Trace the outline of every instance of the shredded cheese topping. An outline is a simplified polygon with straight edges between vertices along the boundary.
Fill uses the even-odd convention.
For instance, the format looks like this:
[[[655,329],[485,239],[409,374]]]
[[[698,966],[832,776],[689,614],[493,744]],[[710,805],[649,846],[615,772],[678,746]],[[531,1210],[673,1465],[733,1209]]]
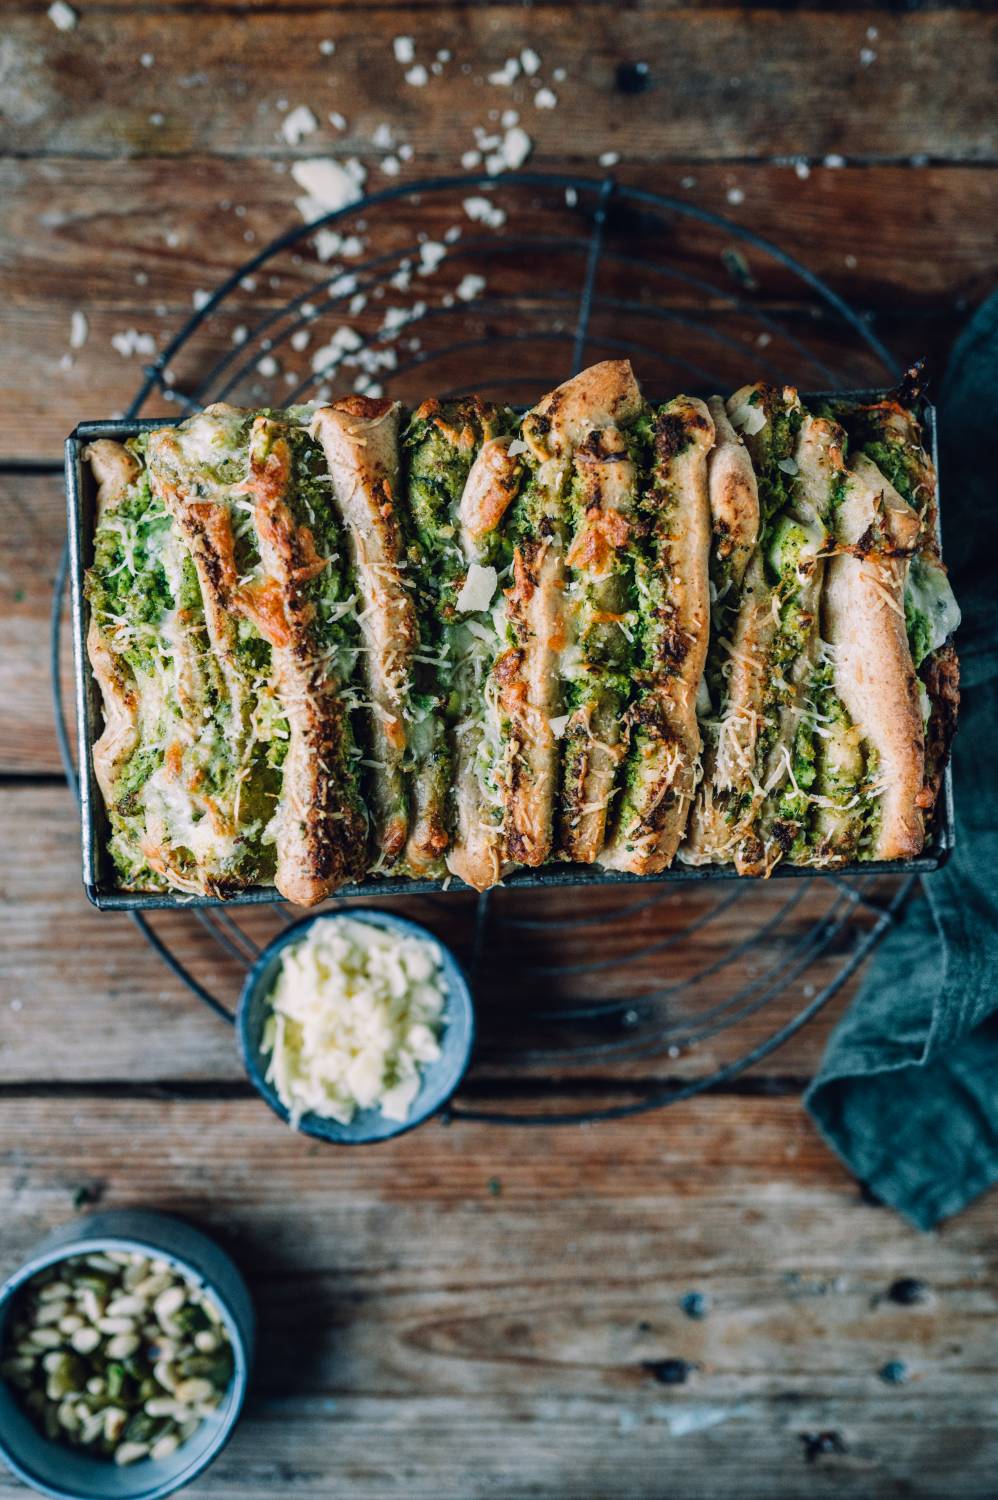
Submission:
[[[262,1050],[271,1056],[266,1076],[297,1126],[306,1112],[349,1124],[358,1110],[378,1108],[387,1119],[405,1120],[420,1089],[422,1065],[437,1060],[446,999],[439,946],[425,939],[410,937],[344,915],[316,920],[305,938],[284,951],[280,973],[270,998],[271,1012],[264,1029]]]

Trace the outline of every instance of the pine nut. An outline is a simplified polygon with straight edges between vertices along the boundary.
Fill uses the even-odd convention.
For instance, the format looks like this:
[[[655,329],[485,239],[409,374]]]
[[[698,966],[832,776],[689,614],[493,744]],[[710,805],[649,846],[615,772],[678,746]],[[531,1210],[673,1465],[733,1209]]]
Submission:
[[[108,1305],[106,1309],[106,1317],[140,1317],[147,1312],[147,1303],[145,1299],[134,1294],[115,1298]]]
[[[100,1333],[95,1327],[81,1327],[70,1336],[70,1343],[75,1352],[85,1356],[94,1352],[102,1342]]]
[[[117,1466],[127,1466],[149,1455],[149,1445],[144,1443],[126,1442],[119,1446],[114,1455],[114,1461]]]
[[[175,1393],[177,1400],[189,1404],[208,1402],[215,1394],[215,1389],[210,1380],[200,1378],[189,1378],[178,1383]]]
[[[69,1297],[72,1292],[71,1286],[64,1281],[60,1280],[50,1283],[41,1289],[38,1295],[38,1300],[42,1303],[61,1300]]]
[[[134,1293],[149,1300],[154,1299],[173,1285],[173,1279],[168,1273],[156,1273],[147,1276],[139,1282],[133,1289]]]
[[[157,1319],[162,1327],[182,1308],[186,1300],[184,1289],[180,1286],[171,1286],[168,1290],[164,1291],[154,1300],[154,1311]]]
[[[179,1446],[181,1440],[177,1434],[166,1434],[153,1444],[150,1455],[153,1460],[159,1461],[171,1456]]]
[[[103,1435],[107,1441],[116,1443],[122,1434],[128,1419],[128,1413],[121,1408],[109,1407],[102,1414]]]
[[[96,1326],[99,1331],[106,1335],[129,1334],[134,1332],[136,1327],[135,1320],[129,1317],[102,1317],[97,1320]]]
[[[219,1347],[220,1339],[214,1334],[207,1331],[202,1331],[195,1334],[194,1340],[195,1346],[198,1351],[204,1353],[214,1353]]]
[[[77,1314],[68,1314],[59,1321],[58,1327],[60,1332],[64,1334],[69,1335],[77,1331],[85,1326],[85,1320]]]
[[[108,1358],[114,1360],[127,1360],[139,1350],[141,1340],[136,1333],[123,1333],[109,1339],[105,1351]]]

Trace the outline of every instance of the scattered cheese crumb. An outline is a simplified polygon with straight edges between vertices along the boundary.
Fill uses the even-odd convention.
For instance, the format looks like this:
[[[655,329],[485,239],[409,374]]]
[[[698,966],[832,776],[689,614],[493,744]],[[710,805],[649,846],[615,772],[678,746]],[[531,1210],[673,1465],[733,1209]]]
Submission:
[[[310,332],[306,329],[299,329],[291,334],[289,342],[293,350],[300,352],[307,348],[311,338]]]
[[[192,295],[192,302],[195,309],[199,311],[205,307],[212,297],[210,292],[200,289],[196,289]]]
[[[798,158],[794,164],[795,174],[802,180],[806,180],[810,175],[810,166],[808,162],[805,158]]]
[[[140,57],[140,63],[142,67],[147,69],[152,68],[155,62],[155,57],[153,53],[147,51],[142,53]]]
[[[446,255],[446,246],[442,243],[431,241],[425,241],[420,247],[420,273],[425,274],[430,274],[436,270]]]
[[[318,374],[331,366],[341,363],[345,354],[352,352],[362,347],[362,340],[353,328],[345,325],[337,329],[329,343],[317,349],[313,353],[311,361],[313,373]]]
[[[558,83],[562,82],[566,79],[567,75],[566,69],[563,67],[558,67],[553,70],[552,77],[553,81]]]
[[[876,60],[877,53],[871,48],[865,47],[860,50],[859,58],[861,66],[868,67]]]
[[[510,86],[519,75],[521,66],[519,61],[515,58],[508,58],[501,68],[492,72],[487,75],[489,83],[495,86]]]
[[[481,152],[474,150],[469,150],[464,152],[461,158],[461,164],[466,170],[470,170],[479,165],[482,160]]]
[[[328,116],[329,122],[337,129],[343,131],[347,129],[347,122],[346,117],[337,111],[332,111]]]
[[[541,65],[541,60],[537,52],[530,48],[525,48],[521,52],[519,61],[523,71],[526,75],[531,76],[537,73]]]
[[[549,719],[549,724],[553,735],[556,740],[560,740],[563,736],[567,727],[570,715],[567,714],[555,717]]]
[[[727,190],[726,197],[728,202],[733,205],[738,205],[744,202],[745,194],[741,188],[737,187],[732,187]]]
[[[165,116],[160,112],[154,112],[149,115],[149,123],[157,127],[162,126],[165,122]]]
[[[426,85],[429,79],[428,71],[424,65],[420,64],[416,64],[405,72],[404,76],[407,83],[415,87],[422,87]]]
[[[140,332],[132,328],[113,335],[110,343],[122,357],[129,358],[136,354],[151,356],[156,353],[156,343],[155,338],[152,334]]]
[[[395,60],[401,65],[406,65],[413,62],[415,55],[415,48],[414,39],[410,36],[396,36],[393,40],[393,49]]]
[[[620,161],[620,153],[612,150],[601,154],[598,159],[599,165],[606,167],[611,167]]]
[[[387,149],[393,146],[394,142],[394,136],[391,126],[386,122],[382,122],[376,128],[372,137],[372,142],[375,147]]]
[[[468,272],[464,277],[457,288],[457,296],[464,301],[471,301],[483,291],[486,285],[485,277]]]
[[[307,136],[315,132],[318,127],[318,121],[309,106],[302,104],[289,113],[282,122],[281,130],[286,141],[291,145],[297,145]]]
[[[486,157],[485,166],[488,175],[494,176],[508,170],[516,170],[527,160],[533,148],[533,143],[530,137],[522,127],[514,126],[502,137],[497,149]]]
[[[550,88],[544,87],[539,90],[535,96],[534,101],[535,107],[539,109],[554,109],[558,103],[558,98]]]
[[[75,9],[64,0],[53,0],[47,11],[49,18],[58,30],[66,32],[74,29],[77,24],[79,17]]]
[[[306,196],[297,199],[296,204],[305,221],[311,223],[329,213],[349,205],[359,199],[366,176],[366,170],[357,160],[351,159],[342,164],[330,158],[309,158],[292,163],[291,173],[296,183],[305,190]]]
[[[565,191],[565,202],[568,207],[576,207],[578,200],[578,195],[577,190],[573,187],[568,187]]]
[[[845,158],[838,154],[829,154],[824,157],[823,163],[826,168],[835,169],[841,168],[846,165]]]
[[[319,44],[319,50],[321,54],[327,56],[332,55],[335,51],[335,42],[331,39],[322,39]]]
[[[233,331],[231,337],[232,343],[237,346],[241,345],[247,340],[249,329],[244,325],[239,325]]]
[[[399,175],[400,171],[400,163],[398,157],[394,156],[387,156],[380,162],[380,170],[384,175],[393,176]]]
[[[274,377],[278,372],[279,368],[277,360],[271,355],[266,355],[258,361],[256,367],[259,373],[267,377]]]
[[[493,228],[501,227],[506,221],[507,215],[504,210],[490,201],[486,196],[475,196],[464,199],[462,205],[465,213],[471,221],[481,223]]]
[[[76,310],[71,313],[70,342],[71,349],[78,349],[84,346],[88,338],[89,326],[86,315],[80,310]]]

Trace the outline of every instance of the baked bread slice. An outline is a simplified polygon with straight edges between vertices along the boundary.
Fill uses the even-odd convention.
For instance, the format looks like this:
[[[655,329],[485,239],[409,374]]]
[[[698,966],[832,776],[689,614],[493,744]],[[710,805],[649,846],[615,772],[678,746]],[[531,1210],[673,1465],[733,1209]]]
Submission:
[[[651,470],[638,509],[645,526],[645,552],[636,576],[641,622],[641,688],[627,715],[632,739],[623,768],[624,782],[612,832],[598,859],[607,868],[645,875],[659,873],[671,864],[686,827],[698,774],[701,740],[695,704],[706,662],[709,622],[709,549],[711,530],[706,463],[715,438],[714,423],[704,402],[680,395],[657,412],[653,419]]]
[[[413,655],[419,637],[415,608],[404,578],[403,540],[398,509],[400,404],[356,395],[316,411],[311,430],[322,445],[332,482],[332,499],[347,535],[360,603],[359,616],[363,639],[363,672],[370,705],[370,800],[378,868],[388,868],[402,855],[409,829],[408,795],[403,769],[407,746]]]

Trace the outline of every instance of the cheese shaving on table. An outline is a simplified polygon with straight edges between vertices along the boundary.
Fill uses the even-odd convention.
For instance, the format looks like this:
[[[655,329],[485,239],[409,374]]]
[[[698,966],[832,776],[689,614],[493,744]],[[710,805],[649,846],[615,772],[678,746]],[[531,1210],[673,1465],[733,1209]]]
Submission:
[[[378,1108],[386,1119],[405,1120],[420,1089],[422,1066],[437,1060],[446,998],[439,946],[426,939],[401,935],[376,925],[340,916],[315,923],[302,941],[285,950],[263,1035],[262,1051],[271,1056],[266,1075],[297,1127],[303,1115],[310,1112],[349,1125],[358,1109]]]

